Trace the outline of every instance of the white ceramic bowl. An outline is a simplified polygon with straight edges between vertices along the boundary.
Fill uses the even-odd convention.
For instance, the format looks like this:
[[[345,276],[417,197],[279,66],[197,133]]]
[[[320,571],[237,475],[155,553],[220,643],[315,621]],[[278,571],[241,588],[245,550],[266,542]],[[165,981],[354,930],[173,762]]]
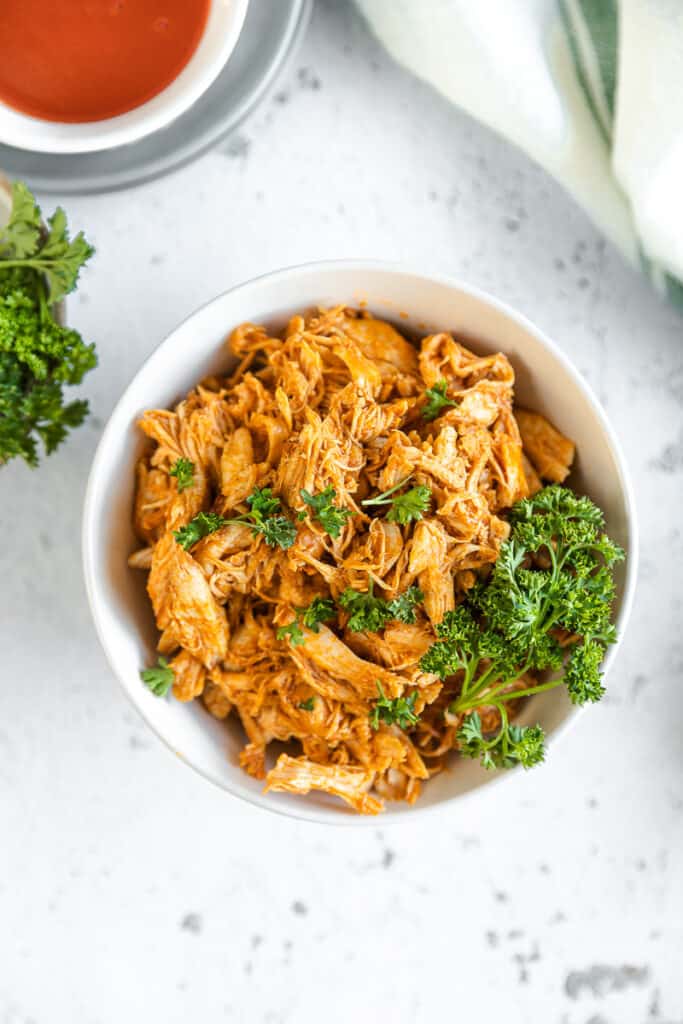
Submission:
[[[569,482],[579,491],[588,494],[605,512],[608,532],[629,554],[618,575],[616,613],[620,637],[625,629],[636,576],[637,542],[634,501],[620,448],[594,395],[564,355],[534,326],[503,303],[459,282],[376,262],[355,261],[307,265],[270,274],[221,295],[187,319],[152,353],[119,401],[102,436],[91,471],[85,503],[83,537],[85,580],[96,627],[112,668],[131,701],[160,738],[189,765],[227,791],[260,806],[292,816],[324,822],[366,824],[380,819],[355,816],[339,800],[313,793],[304,798],[280,793],[263,794],[263,784],[244,774],[236,761],[245,739],[232,715],[225,724],[213,719],[198,702],[187,704],[155,698],[140,682],[139,669],[155,661],[157,632],[145,589],[145,574],[127,568],[126,556],[138,546],[131,525],[135,463],[144,445],[135,421],[146,408],[171,406],[205,375],[226,370],[234,361],[225,347],[226,334],[242,321],[263,322],[277,330],[292,313],[317,305],[366,303],[371,311],[419,334],[446,329],[469,341],[477,352],[505,352],[516,368],[518,402],[545,414],[577,444],[577,463]],[[462,760],[424,785],[422,794],[415,806],[390,802],[380,821],[404,820],[462,797],[511,773],[488,774],[473,761]],[[528,700],[520,721],[541,723],[551,740],[576,712],[561,689]],[[616,654],[612,646],[606,660],[607,668]]]
[[[212,0],[205,31],[193,56],[173,82],[159,94],[140,106],[122,115],[104,120],[72,124],[42,120],[19,112],[0,101],[0,142],[22,149],[53,153],[74,153],[100,151],[133,142],[162,128],[186,111],[209,87],[225,65],[237,42],[246,14],[248,0]]]

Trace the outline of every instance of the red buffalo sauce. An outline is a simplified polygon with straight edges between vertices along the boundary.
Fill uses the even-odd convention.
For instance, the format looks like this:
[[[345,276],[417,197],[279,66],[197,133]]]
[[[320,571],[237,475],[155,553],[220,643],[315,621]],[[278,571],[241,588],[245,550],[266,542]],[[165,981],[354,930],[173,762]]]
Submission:
[[[170,84],[190,60],[204,32],[211,0],[0,0],[0,101],[24,113],[46,120],[72,123],[101,120],[122,114],[148,101]]]

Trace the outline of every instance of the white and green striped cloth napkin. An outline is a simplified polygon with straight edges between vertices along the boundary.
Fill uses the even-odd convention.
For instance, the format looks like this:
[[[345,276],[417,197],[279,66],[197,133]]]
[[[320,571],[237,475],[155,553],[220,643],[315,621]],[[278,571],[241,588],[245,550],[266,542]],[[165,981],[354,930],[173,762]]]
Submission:
[[[356,0],[374,32],[395,59],[475,117],[522,148],[552,175],[559,179],[631,261],[640,264],[658,289],[683,309],[683,0]]]

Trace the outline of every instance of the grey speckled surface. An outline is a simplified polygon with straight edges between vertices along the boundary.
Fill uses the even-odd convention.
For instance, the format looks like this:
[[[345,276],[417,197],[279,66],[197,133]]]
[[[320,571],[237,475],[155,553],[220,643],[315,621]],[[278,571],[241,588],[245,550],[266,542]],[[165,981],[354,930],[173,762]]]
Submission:
[[[68,201],[72,221],[92,233],[100,252],[70,308],[70,319],[100,346],[101,368],[88,384],[95,414],[71,444],[34,474],[18,465],[2,471],[0,566],[3,646],[0,727],[0,1016],[1,1024],[111,1024],[162,1021],[347,1022],[505,1019],[508,1024],[679,1024],[683,1021],[682,948],[683,735],[680,500],[683,475],[683,323],[603,241],[568,197],[528,161],[397,70],[372,43],[348,5],[329,1],[319,6],[292,72],[238,136],[177,175],[129,193]],[[167,330],[215,293],[267,269],[315,258],[358,255],[396,258],[462,276],[512,302],[554,337],[596,387],[625,446],[635,478],[642,523],[643,563],[634,617],[603,703],[585,715],[544,767],[494,790],[475,805],[394,829],[344,832],[289,822],[243,806],[209,787],[166,753],[120,696],[93,634],[81,579],[79,548],[80,509],[88,466],[103,423],[123,386]]]

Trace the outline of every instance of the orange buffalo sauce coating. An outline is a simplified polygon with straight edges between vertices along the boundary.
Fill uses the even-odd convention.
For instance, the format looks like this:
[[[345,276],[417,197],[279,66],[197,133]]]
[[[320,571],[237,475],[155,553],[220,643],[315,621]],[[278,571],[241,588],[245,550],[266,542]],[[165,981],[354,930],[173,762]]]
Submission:
[[[102,120],[125,113],[151,99],[173,81],[192,57],[204,32],[211,0],[37,0],[0,0],[0,38],[3,44],[0,65],[0,101],[24,113],[45,120],[74,123]]]

